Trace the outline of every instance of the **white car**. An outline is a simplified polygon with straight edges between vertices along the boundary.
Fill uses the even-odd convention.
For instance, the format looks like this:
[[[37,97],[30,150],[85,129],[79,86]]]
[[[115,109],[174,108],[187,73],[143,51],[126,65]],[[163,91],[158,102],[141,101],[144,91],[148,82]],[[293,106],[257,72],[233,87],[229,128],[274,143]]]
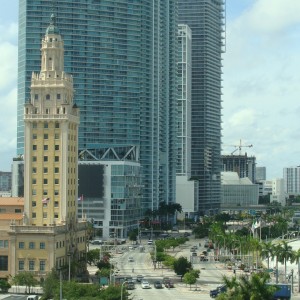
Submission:
[[[129,257],[128,260],[128,262],[134,262],[134,258],[133,257]]]
[[[141,284],[142,289],[150,289],[151,287],[148,281],[142,281]]]

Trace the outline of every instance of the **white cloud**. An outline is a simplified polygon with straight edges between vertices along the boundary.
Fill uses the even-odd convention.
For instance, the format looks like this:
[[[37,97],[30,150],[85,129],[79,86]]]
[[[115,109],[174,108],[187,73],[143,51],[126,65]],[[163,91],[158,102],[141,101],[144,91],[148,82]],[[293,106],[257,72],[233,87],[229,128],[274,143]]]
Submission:
[[[0,73],[0,126],[1,130],[0,139],[0,171],[9,171],[12,160],[16,153],[16,133],[17,125],[16,126],[17,105],[17,46],[16,42],[17,38],[17,27],[15,23],[6,26],[0,25],[0,66],[1,64]]]
[[[299,98],[300,92],[300,29],[300,0],[257,0],[252,2],[252,5],[236,18],[227,22],[227,51],[224,56],[223,137],[223,144],[235,144],[241,139],[244,144],[253,144],[253,148],[247,150],[248,154],[256,155],[258,165],[265,165],[269,171],[270,178],[282,176],[282,167],[293,165],[299,165],[300,151],[300,141],[298,132],[300,128],[299,116],[300,108]],[[228,1],[226,5],[234,5],[234,1]]]

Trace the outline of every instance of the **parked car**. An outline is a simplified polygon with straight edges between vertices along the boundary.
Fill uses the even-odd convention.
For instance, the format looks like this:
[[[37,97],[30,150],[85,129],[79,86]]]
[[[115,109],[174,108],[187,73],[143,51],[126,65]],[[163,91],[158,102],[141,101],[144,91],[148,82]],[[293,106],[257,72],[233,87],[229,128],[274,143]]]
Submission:
[[[196,252],[192,252],[192,256],[197,256],[197,253]]]
[[[142,281],[141,284],[142,289],[150,289],[151,287],[148,281]]]
[[[101,240],[92,240],[90,243],[90,244],[95,245],[102,245],[103,243],[103,241]]]
[[[153,240],[148,240],[148,245],[152,245],[153,244]]]
[[[190,236],[190,233],[188,232],[184,232],[183,236],[184,234],[184,237],[186,237]]]
[[[137,283],[138,282],[142,282],[144,277],[143,275],[137,275],[136,278]]]
[[[163,281],[164,286],[166,282],[171,280],[170,277],[164,277],[162,283]]]
[[[170,280],[166,280],[168,281],[165,281],[164,285],[165,283],[165,287],[170,288],[174,288],[174,283]]]
[[[213,290],[210,290],[210,296],[211,298],[215,298],[220,294],[227,291],[225,290],[227,289],[226,285],[221,285],[223,286],[220,286]]]
[[[135,286],[134,281],[128,281],[126,285],[127,289],[127,290],[131,290],[135,289]]]
[[[157,289],[162,289],[163,287],[162,283],[159,281],[155,281],[154,283],[154,287]]]

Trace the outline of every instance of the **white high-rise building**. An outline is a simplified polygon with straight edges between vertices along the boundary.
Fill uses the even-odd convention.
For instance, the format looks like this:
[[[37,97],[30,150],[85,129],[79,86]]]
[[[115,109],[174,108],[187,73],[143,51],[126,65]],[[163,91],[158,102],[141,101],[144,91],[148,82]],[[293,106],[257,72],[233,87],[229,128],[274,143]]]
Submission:
[[[277,178],[272,180],[272,193],[270,197],[270,202],[275,202],[275,201],[279,203],[283,206],[287,205],[286,204],[286,194],[284,190],[284,179],[282,178]]]
[[[284,184],[284,188],[285,192],[289,195],[300,195],[300,166],[296,166],[298,167],[290,167],[284,168],[283,172]]]

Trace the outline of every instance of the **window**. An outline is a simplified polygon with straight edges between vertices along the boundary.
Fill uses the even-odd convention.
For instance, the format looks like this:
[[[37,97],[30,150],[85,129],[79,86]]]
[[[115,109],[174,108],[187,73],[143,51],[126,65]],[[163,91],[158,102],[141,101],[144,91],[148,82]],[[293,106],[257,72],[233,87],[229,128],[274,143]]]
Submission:
[[[36,201],[32,201],[32,207],[36,207]]]
[[[59,191],[57,190],[55,190],[54,193],[55,196],[58,196],[59,195]]]
[[[37,94],[35,94],[34,97],[35,100],[38,100],[39,99],[39,95]]]
[[[8,256],[2,255],[0,257],[0,271],[8,271]]]
[[[43,190],[43,194],[44,196],[48,195],[48,191],[47,190]]]
[[[25,243],[23,242],[19,242],[19,249],[25,249]]]
[[[48,184],[48,179],[44,178],[43,181],[44,184]]]
[[[37,149],[37,145],[33,145],[32,147],[33,151],[36,151]]]
[[[15,209],[15,213],[21,213],[23,211],[20,209]]]
[[[55,156],[55,162],[59,162],[59,156]]]
[[[45,262],[45,260],[41,260],[40,263],[40,271],[45,271],[46,260]]]
[[[47,216],[47,212],[43,212],[43,218],[45,218],[46,220]],[[44,205],[47,206],[46,202]]]
[[[44,173],[48,173],[48,168],[46,167],[44,167],[43,171]]]
[[[47,140],[48,138],[48,134],[44,134],[44,140]]]
[[[55,128],[60,128],[60,126],[58,122],[55,123]]]
[[[24,260],[20,260],[19,263],[19,269],[20,271],[24,270]]]
[[[54,218],[57,219],[58,219],[58,213],[54,213]]]
[[[54,207],[59,207],[59,205],[58,201],[55,201],[54,203]]]
[[[35,129],[37,128],[37,123],[35,122],[32,123],[32,128]]]
[[[36,162],[37,161],[37,157],[35,156],[33,156],[32,159],[33,162]]]
[[[34,260],[30,260],[29,263],[29,269],[30,271],[34,271],[35,269],[35,261]]]
[[[34,211],[32,214],[32,218],[36,219],[34,218],[36,218],[36,213]]]
[[[32,191],[32,195],[36,195],[36,190],[34,188]]]
[[[37,170],[36,167],[33,167],[32,169],[32,173],[34,173],[35,174]]]
[[[61,98],[61,94],[57,94],[57,100],[60,100]]]
[[[40,249],[45,249],[45,242],[40,242]]]
[[[37,134],[33,134],[32,137],[32,139],[37,139]]]
[[[36,178],[33,178],[32,180],[32,184],[36,184]]]
[[[55,145],[55,150],[59,150],[59,145]]]
[[[48,127],[48,123],[46,121],[44,124],[44,128],[47,129]]]
[[[50,94],[47,94],[46,96],[46,100],[50,100]]]
[[[47,162],[48,160],[48,156],[44,156],[44,162]]]
[[[59,139],[59,133],[55,133],[55,139]]]
[[[59,179],[55,179],[54,182],[55,180],[55,184],[59,184]]]
[[[59,168],[57,167],[56,166],[54,171],[55,173],[59,173]]]
[[[8,240],[0,240],[0,248],[8,248]]]
[[[33,242],[29,242],[29,249],[35,249],[35,243]]]

